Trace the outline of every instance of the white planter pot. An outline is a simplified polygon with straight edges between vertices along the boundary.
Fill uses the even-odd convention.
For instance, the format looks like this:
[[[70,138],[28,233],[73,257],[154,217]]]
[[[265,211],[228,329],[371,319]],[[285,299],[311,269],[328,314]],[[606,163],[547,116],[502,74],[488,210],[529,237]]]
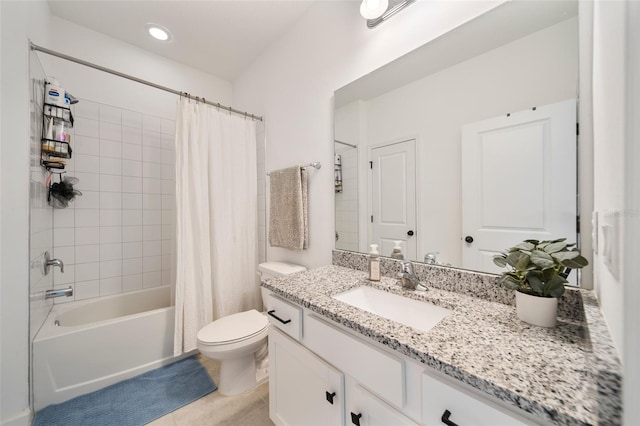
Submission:
[[[558,299],[553,297],[549,298],[529,295],[516,290],[516,312],[519,319],[533,325],[545,327],[554,327],[556,324]]]

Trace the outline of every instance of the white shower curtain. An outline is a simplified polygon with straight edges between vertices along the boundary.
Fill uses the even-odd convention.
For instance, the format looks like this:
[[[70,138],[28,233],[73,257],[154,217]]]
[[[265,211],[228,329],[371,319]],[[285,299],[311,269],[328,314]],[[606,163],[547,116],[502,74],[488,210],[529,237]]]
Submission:
[[[259,310],[261,301],[257,271],[257,187],[256,164],[256,131],[255,122],[202,103],[180,98],[176,128],[177,269],[176,274],[174,356],[197,348],[197,331],[213,320],[234,313],[254,308]]]

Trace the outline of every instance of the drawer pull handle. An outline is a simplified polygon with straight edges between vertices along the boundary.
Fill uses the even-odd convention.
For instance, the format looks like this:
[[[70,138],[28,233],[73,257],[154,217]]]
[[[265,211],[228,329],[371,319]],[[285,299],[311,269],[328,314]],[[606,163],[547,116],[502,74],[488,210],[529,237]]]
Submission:
[[[441,418],[442,423],[443,423],[449,426],[458,426],[457,424],[450,420],[449,419],[450,415],[451,417],[451,413],[449,410],[445,410]]]
[[[360,419],[362,416],[362,414],[360,413],[356,414],[352,412],[351,413],[351,420],[354,425],[359,426],[360,426]]]
[[[329,403],[333,405],[334,403],[334,397],[336,396],[336,392],[329,393],[331,392],[326,391],[326,399]]]
[[[286,324],[292,321],[290,320],[292,319],[284,320],[279,317],[275,315],[276,310],[272,310],[267,312],[268,314],[269,315],[279,321],[283,324]]]

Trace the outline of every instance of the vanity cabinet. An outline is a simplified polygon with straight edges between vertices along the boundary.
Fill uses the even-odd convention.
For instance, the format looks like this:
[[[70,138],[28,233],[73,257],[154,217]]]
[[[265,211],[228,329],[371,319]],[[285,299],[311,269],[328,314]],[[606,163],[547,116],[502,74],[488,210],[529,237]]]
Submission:
[[[412,425],[515,425],[534,424],[502,406],[453,383],[454,379],[444,378],[440,374],[389,349],[383,348],[345,328],[326,319],[318,314],[295,305],[271,294],[268,301],[271,322],[269,337],[270,417],[278,425],[356,425],[363,426]]]

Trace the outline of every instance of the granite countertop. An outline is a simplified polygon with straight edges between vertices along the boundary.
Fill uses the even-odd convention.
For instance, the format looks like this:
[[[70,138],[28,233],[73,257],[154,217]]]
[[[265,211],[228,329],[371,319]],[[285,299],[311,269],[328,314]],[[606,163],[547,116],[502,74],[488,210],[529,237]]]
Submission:
[[[591,291],[581,290],[585,316],[581,320],[559,318],[557,327],[548,329],[529,325],[517,319],[514,306],[483,300],[456,292],[433,288],[425,292],[406,291],[393,279],[385,277],[378,283],[366,280],[366,273],[339,266],[331,265],[284,277],[271,279],[261,285],[282,297],[328,318],[409,357],[532,414],[542,422],[558,424],[621,424],[621,368],[596,300]],[[429,331],[424,332],[364,311],[336,300],[332,296],[362,285],[366,285],[447,308],[453,311]]]

